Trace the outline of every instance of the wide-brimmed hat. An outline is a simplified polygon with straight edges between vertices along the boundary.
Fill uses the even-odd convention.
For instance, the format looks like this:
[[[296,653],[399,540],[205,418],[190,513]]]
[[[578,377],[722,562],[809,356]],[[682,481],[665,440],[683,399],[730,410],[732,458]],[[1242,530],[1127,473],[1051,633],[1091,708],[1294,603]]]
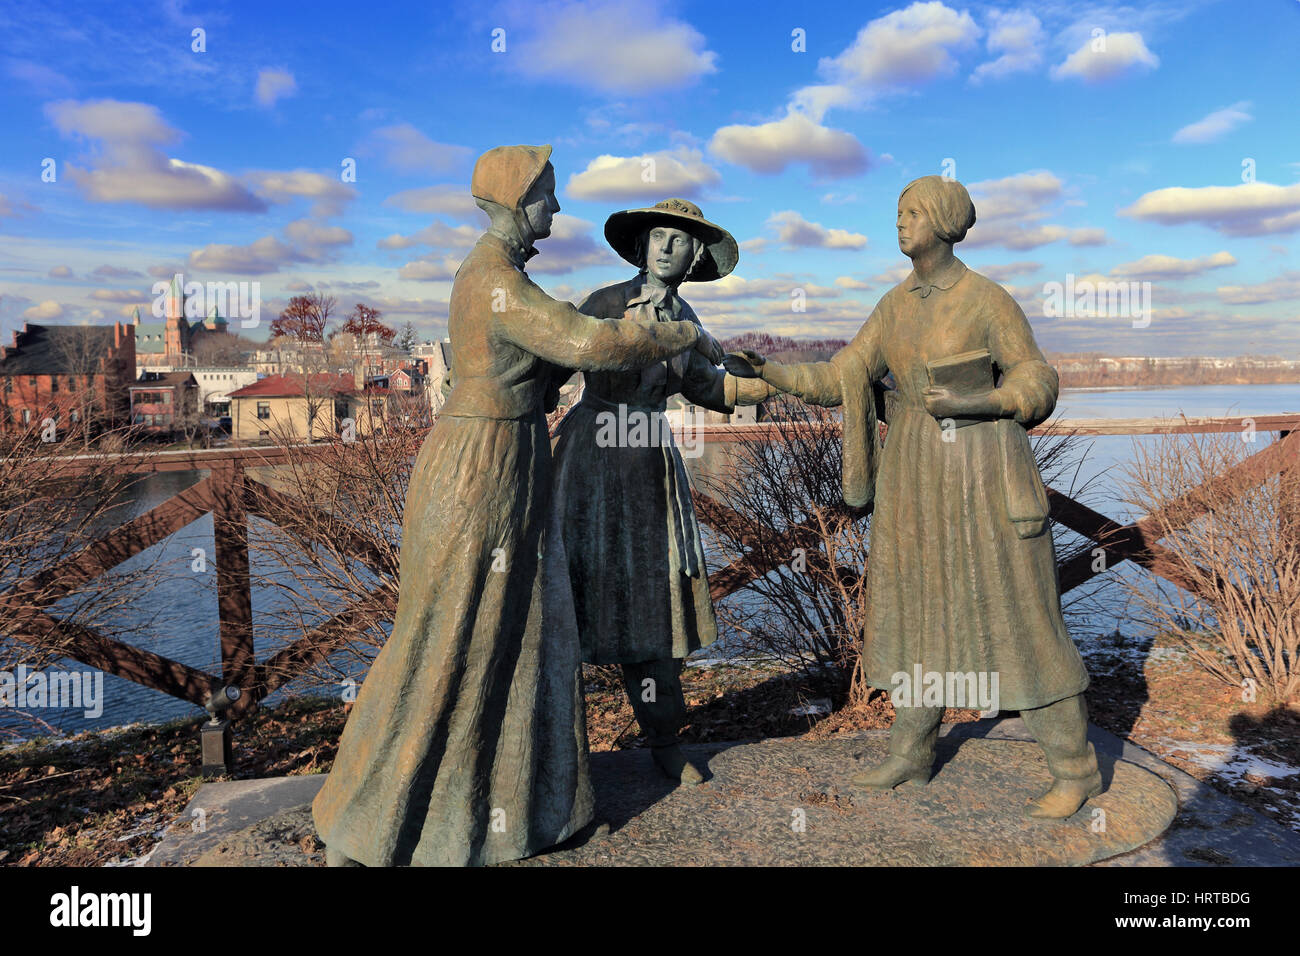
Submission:
[[[680,229],[705,242],[707,253],[688,277],[688,281],[713,281],[729,274],[738,262],[738,245],[730,233],[716,224],[705,219],[699,207],[683,199],[674,198],[661,201],[652,207],[621,211],[610,216],[605,225],[605,235],[612,248],[625,260],[641,268],[644,264],[636,260],[636,242],[647,229],[658,224]]]
[[[472,174],[471,192],[474,197],[495,202],[508,209],[515,209],[542,174],[549,160],[552,150],[550,145],[535,146],[519,145],[497,147],[487,151],[478,158]]]

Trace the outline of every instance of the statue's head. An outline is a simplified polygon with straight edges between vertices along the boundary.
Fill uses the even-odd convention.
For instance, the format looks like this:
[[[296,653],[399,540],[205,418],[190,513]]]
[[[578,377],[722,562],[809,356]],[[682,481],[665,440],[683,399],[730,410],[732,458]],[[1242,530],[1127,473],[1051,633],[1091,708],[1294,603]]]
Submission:
[[[952,245],[962,240],[976,221],[975,209],[966,188],[959,182],[935,174],[914,180],[905,187],[899,197],[897,221],[899,247],[904,254],[913,258],[926,252],[940,242]]]
[[[496,147],[480,156],[475,166],[471,183],[471,191],[477,204],[489,214],[495,228],[513,228],[525,245],[549,235],[553,216],[560,208],[554,194],[556,174],[549,160],[551,146],[520,146]]]
[[[696,269],[707,250],[705,242],[688,231],[668,225],[661,224],[646,229],[636,238],[632,255],[640,269],[654,275],[666,284],[675,285],[689,278]]]
[[[669,284],[685,281],[712,281],[729,274],[738,262],[738,245],[728,231],[706,219],[697,205],[684,199],[665,199],[652,207],[617,212],[610,216],[605,227],[606,238],[622,258]]]

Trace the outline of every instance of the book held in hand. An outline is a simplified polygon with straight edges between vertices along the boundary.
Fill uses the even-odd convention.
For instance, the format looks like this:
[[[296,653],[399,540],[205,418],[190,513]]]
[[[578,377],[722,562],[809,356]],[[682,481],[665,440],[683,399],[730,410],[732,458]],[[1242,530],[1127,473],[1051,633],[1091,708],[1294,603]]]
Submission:
[[[932,386],[949,388],[961,395],[992,390],[995,385],[990,351],[985,348],[962,353],[926,363]]]

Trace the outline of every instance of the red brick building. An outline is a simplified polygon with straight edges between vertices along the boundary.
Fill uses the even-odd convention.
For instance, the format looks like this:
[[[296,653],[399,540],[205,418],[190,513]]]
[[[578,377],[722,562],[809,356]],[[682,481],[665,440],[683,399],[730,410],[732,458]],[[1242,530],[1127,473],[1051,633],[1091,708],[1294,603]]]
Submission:
[[[132,425],[151,434],[169,435],[178,431],[197,428],[199,423],[198,384],[192,373],[184,370],[168,373],[143,373],[140,379],[130,387],[130,408]]]
[[[70,423],[84,423],[96,430],[120,425],[129,421],[129,389],[135,379],[135,340],[133,327],[122,322],[107,326],[48,325],[25,323],[23,329],[14,333],[13,345],[0,346],[0,432],[13,433],[39,429],[44,419],[53,418],[61,431]]]

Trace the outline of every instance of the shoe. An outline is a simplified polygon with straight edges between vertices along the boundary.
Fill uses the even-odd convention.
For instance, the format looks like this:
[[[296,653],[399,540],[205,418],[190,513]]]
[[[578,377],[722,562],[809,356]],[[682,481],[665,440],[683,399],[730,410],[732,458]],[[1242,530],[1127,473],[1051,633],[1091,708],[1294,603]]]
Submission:
[[[360,867],[364,865],[349,857],[340,850],[332,849],[327,846],[325,850],[326,867]]]
[[[915,786],[921,786],[929,781],[931,774],[931,766],[916,764],[901,757],[891,755],[883,762],[870,770],[853,776],[850,781],[853,786],[864,789],[881,790],[892,789],[904,783]]]
[[[666,776],[686,786],[698,785],[704,781],[703,775],[684,755],[678,742],[669,745],[652,747],[652,755],[655,763]]]
[[[1025,808],[1025,816],[1037,819],[1065,819],[1076,813],[1089,798],[1099,795],[1103,788],[1100,772],[1095,772],[1088,777],[1064,779],[1055,779],[1051,788],[1041,796],[1028,802]]]

